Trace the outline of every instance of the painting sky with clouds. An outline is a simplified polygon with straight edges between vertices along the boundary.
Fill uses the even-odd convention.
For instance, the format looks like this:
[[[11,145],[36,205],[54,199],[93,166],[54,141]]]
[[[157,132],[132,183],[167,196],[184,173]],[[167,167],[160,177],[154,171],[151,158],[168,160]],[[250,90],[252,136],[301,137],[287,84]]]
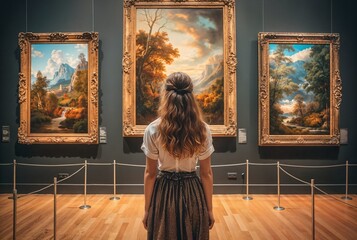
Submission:
[[[179,9],[161,9],[162,18],[154,27],[153,32],[155,32],[162,26],[163,26],[160,30],[168,33],[169,40],[173,47],[179,49],[180,57],[174,60],[174,62],[170,65],[166,65],[166,74],[168,75],[173,72],[180,71],[188,73],[193,79],[198,78],[200,74],[204,71],[205,66],[211,57],[216,56],[223,56],[223,9],[189,9],[181,8]],[[149,28],[145,18],[144,10],[145,11],[152,15],[156,9],[137,9],[137,22],[136,31],[143,30],[147,33]]]

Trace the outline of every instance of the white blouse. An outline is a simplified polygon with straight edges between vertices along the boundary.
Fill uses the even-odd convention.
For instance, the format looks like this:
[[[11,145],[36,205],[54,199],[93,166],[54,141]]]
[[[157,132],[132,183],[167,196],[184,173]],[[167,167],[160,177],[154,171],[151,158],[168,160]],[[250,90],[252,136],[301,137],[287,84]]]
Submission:
[[[159,118],[154,121],[147,126],[144,133],[143,142],[141,148],[147,157],[154,160],[158,160],[158,169],[162,171],[179,172],[191,172],[196,170],[198,160],[203,160],[207,158],[214,152],[214,148],[212,142],[212,136],[209,128],[207,124],[206,124],[207,133],[206,148],[200,153],[195,156],[189,157],[191,158],[180,159],[173,157],[170,153],[165,150],[159,142],[158,136],[158,132],[157,128],[161,120]]]

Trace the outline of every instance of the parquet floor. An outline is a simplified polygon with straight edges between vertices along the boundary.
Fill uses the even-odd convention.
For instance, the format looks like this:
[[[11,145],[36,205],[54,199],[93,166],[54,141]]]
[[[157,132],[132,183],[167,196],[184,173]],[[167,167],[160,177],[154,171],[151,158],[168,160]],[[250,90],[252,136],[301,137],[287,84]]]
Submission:
[[[307,195],[281,195],[281,206],[286,207],[282,212],[272,209],[277,203],[277,195],[253,195],[253,200],[249,201],[243,200],[241,195],[214,195],[213,201],[216,223],[210,234],[212,240],[247,239],[274,239],[303,240],[312,239],[311,196]],[[146,239],[146,232],[141,223],[144,201],[143,195],[120,195],[120,201],[109,201],[110,195],[87,195],[87,204],[92,205],[90,209],[82,210],[78,208],[83,204],[83,195],[57,195],[57,224],[56,239],[94,240],[129,239]],[[357,239],[357,209],[338,202],[330,197],[318,195],[315,199],[315,217],[316,239],[344,240],[343,239],[353,240]],[[18,199],[17,224],[17,240],[44,239],[53,239],[53,195],[31,195]],[[12,231],[12,200],[8,199],[8,195],[0,195],[0,240],[13,239]],[[348,203],[357,206],[357,195],[350,195],[354,199]]]

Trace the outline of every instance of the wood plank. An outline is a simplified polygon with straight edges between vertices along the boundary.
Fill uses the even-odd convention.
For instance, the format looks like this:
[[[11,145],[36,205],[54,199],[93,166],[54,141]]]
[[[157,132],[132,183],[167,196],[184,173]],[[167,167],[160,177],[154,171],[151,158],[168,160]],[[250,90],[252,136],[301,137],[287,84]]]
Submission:
[[[240,239],[244,240],[289,239],[300,240],[311,239],[311,199],[309,195],[281,195],[281,206],[286,207],[282,212],[272,209],[277,203],[277,195],[255,195],[253,200],[247,201],[242,199],[243,195],[233,195],[214,195],[213,199],[214,211],[216,222],[210,233],[210,239],[218,240]],[[121,195],[118,201],[109,201],[110,195],[87,195],[87,204],[92,205],[90,209],[82,210],[78,208],[83,204],[83,195],[58,195],[57,202],[57,239],[90,239],[116,240],[127,239],[146,239],[146,232],[141,223],[144,206],[144,195]],[[316,231],[316,239],[331,239],[352,240],[357,239],[357,208],[350,207],[331,198],[321,195],[316,195],[315,199]],[[53,239],[53,195],[29,195],[18,200],[17,239]],[[8,199],[8,195],[0,195],[0,240],[12,239],[12,200]],[[345,202],[357,206],[357,195],[351,195],[354,200]],[[342,195],[336,195],[339,199]]]

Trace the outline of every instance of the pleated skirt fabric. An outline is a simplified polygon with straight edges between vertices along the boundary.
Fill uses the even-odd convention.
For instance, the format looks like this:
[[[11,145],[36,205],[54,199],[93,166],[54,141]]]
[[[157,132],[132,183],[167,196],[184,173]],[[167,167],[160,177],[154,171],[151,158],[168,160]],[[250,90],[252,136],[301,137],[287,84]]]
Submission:
[[[154,187],[149,210],[148,225],[148,232],[147,239],[152,240],[205,240],[209,239],[209,218],[204,193],[201,182],[195,172],[190,173],[184,172],[170,172],[160,171],[157,177]]]

